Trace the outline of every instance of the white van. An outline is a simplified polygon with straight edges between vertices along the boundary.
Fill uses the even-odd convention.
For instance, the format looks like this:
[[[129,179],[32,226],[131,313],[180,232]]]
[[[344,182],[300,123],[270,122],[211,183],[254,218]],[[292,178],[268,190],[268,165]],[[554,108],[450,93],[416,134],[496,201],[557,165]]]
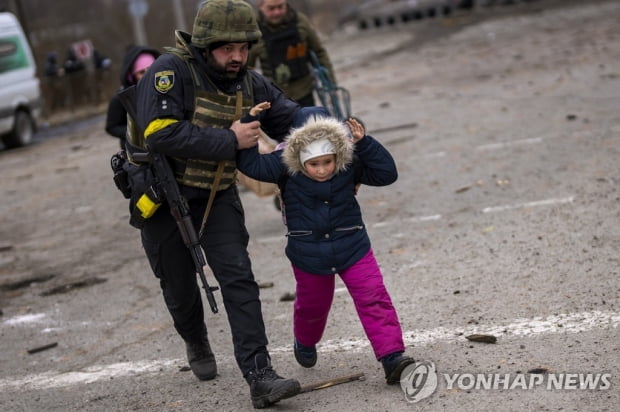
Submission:
[[[0,12],[0,137],[6,148],[20,147],[30,143],[35,132],[42,113],[43,103],[40,88],[40,82],[36,75],[36,69],[34,59],[28,42],[18,20],[11,12]]]

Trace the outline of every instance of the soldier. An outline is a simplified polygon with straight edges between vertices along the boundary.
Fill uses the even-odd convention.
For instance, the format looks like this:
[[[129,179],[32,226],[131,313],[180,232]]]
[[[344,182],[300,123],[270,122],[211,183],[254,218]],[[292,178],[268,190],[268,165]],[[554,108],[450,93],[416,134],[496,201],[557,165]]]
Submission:
[[[303,106],[314,106],[313,85],[314,79],[311,71],[309,51],[315,53],[321,65],[325,67],[329,73],[330,79],[335,85],[336,80],[333,68],[327,52],[323,46],[316,32],[307,16],[295,10],[284,0],[258,0],[257,5],[259,12],[259,26],[263,36],[251,50],[248,62],[249,67],[254,67],[258,59],[263,74],[270,79],[284,91],[287,96],[295,100]]]
[[[207,261],[220,287],[231,330],[235,356],[238,366],[249,385],[254,408],[262,408],[300,393],[298,380],[282,378],[272,369],[259,297],[259,290],[253,274],[247,248],[249,237],[245,226],[244,213],[237,188],[235,158],[237,149],[249,148],[257,144],[260,127],[275,140],[284,140],[300,107],[258,73],[246,69],[249,50],[261,37],[254,10],[244,0],[211,0],[202,3],[196,15],[191,35],[179,30],[175,32],[176,44],[154,62],[137,88],[138,126],[142,131],[147,149],[167,156],[175,173],[182,193],[187,200]],[[155,276],[159,279],[164,299],[178,333],[184,339],[190,368],[200,380],[214,379],[217,374],[216,360],[209,344],[200,291],[193,262],[173,219],[163,204],[145,223],[141,232],[143,246]],[[260,113],[259,120],[238,122],[256,103],[270,101],[270,109]]]

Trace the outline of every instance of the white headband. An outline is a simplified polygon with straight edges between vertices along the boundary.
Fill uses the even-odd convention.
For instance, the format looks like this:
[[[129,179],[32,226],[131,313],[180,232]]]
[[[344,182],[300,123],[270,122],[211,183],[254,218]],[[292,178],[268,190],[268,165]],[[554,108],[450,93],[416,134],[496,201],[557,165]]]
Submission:
[[[312,142],[307,145],[301,150],[299,155],[302,166],[306,161],[323,155],[330,154],[335,154],[335,149],[331,142],[326,138],[322,138]]]

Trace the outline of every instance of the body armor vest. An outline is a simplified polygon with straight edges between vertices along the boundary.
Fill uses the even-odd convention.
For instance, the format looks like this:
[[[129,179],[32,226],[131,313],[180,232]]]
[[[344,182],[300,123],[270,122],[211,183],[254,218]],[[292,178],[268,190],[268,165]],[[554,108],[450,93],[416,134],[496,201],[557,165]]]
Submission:
[[[267,55],[272,69],[274,82],[280,85],[286,85],[290,82],[306,76],[310,73],[308,52],[306,43],[302,42],[300,36],[297,25],[298,19],[296,15],[283,30],[275,32],[271,31],[260,22],[259,25],[263,34],[263,39],[267,51]]]
[[[143,134],[139,132],[138,128],[135,121],[131,115],[127,114],[127,124],[126,139],[130,144],[127,148],[129,159],[132,163],[134,163],[131,157],[132,152],[137,149],[146,149],[145,140]]]
[[[211,92],[204,90],[197,74],[198,67],[191,54],[185,50],[177,48],[168,48],[168,52],[176,55],[184,60],[190,69],[194,86],[194,112],[191,119],[192,123],[200,127],[229,128],[233,121],[239,119],[251,109],[253,102],[252,83],[248,73],[244,79],[245,86],[250,92],[250,98],[244,99],[241,90],[234,95],[229,95],[222,92],[216,87],[217,92]],[[234,160],[219,161],[173,157],[171,162],[178,182],[184,185],[204,189],[212,189],[218,173],[220,174],[219,182],[214,190],[218,191],[226,189],[236,182],[237,174],[236,164]]]

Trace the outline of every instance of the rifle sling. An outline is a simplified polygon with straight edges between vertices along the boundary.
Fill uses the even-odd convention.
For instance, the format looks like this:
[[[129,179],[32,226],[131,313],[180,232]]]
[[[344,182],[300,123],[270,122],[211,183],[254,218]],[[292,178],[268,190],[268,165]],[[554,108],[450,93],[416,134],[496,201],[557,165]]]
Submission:
[[[208,218],[220,180],[224,170],[225,162],[221,160],[218,165],[214,179],[209,197],[205,211],[202,221],[201,226],[199,233],[199,240],[201,237]],[[243,101],[242,90],[237,90],[236,94],[235,121],[241,118]]]

